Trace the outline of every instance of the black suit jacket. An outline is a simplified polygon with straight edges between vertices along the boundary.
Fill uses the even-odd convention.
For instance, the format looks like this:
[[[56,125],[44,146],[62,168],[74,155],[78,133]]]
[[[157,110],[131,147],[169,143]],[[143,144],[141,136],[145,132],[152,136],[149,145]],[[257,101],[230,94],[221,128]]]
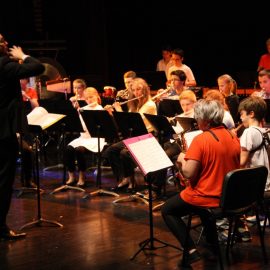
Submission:
[[[41,73],[44,71],[44,67],[42,63],[38,60],[32,57],[27,57],[23,63],[21,64],[12,60],[7,56],[1,56],[0,59],[0,140],[2,140],[13,136],[17,132],[21,132],[23,124],[26,120],[25,116],[22,112],[22,96],[21,92],[20,79],[39,75]]]

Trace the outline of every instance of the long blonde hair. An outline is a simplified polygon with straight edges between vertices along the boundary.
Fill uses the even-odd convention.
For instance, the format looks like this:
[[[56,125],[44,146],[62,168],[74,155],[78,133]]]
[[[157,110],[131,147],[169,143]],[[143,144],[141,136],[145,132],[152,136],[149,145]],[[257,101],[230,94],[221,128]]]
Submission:
[[[130,112],[138,112],[143,105],[150,99],[150,89],[147,83],[144,79],[138,77],[134,79],[132,83],[132,89],[141,89],[142,91],[142,97],[138,99],[128,102],[128,108]],[[133,93],[132,94],[130,98],[131,99],[135,97]]]

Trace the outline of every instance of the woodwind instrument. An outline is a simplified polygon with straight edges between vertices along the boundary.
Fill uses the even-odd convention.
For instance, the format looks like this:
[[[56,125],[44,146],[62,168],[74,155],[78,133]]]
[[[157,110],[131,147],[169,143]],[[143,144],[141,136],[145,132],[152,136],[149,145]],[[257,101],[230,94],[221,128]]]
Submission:
[[[119,102],[119,105],[123,105],[129,103],[127,102],[133,101],[139,99],[143,97],[143,95],[141,95],[141,96],[126,100],[127,101]],[[115,108],[114,107],[113,105],[106,105],[105,109]]]
[[[97,104],[97,102],[94,102],[90,103],[82,107],[78,107],[78,111],[81,112],[85,111],[84,110],[93,106],[96,106]]]

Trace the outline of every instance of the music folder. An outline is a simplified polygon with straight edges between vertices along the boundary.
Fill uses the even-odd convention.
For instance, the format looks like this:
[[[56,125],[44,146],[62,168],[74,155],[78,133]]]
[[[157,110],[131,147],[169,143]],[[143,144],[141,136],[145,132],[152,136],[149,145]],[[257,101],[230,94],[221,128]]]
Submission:
[[[159,143],[154,136],[150,133],[144,135],[130,138],[123,140],[123,142],[128,149],[134,159],[141,170],[145,177],[149,173],[168,168],[174,165],[173,164]]]
[[[34,126],[41,126],[39,127],[43,130],[46,129],[54,124],[66,116],[67,115],[62,114],[48,113],[48,112],[45,108],[41,107],[35,107],[27,116],[28,124]]]

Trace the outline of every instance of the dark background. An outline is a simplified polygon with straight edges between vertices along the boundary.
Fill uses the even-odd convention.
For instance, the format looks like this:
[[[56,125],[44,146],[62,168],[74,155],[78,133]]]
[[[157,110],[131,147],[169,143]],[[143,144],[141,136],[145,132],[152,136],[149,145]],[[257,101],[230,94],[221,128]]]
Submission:
[[[143,1],[139,0],[133,1],[77,0],[73,1],[39,0],[18,0],[6,2],[1,8],[0,25],[0,31],[9,42],[9,46],[16,45],[21,45],[26,52],[37,57],[51,57],[61,64],[67,75],[72,79],[79,77],[85,78],[89,86],[97,87],[101,91],[104,85],[114,85],[117,89],[123,87],[123,73],[130,69],[138,72],[155,70],[157,61],[161,58],[161,47],[166,44],[170,44],[174,48],[182,48],[185,52],[185,63],[191,67],[199,86],[215,87],[217,77],[224,73],[230,74],[237,80],[239,87],[253,87],[257,77],[256,70],[260,55],[266,52],[265,40],[270,37],[270,29],[268,19],[269,7],[264,4],[253,1],[254,3],[219,1],[215,4],[211,1],[193,1],[183,4],[184,1]]]

